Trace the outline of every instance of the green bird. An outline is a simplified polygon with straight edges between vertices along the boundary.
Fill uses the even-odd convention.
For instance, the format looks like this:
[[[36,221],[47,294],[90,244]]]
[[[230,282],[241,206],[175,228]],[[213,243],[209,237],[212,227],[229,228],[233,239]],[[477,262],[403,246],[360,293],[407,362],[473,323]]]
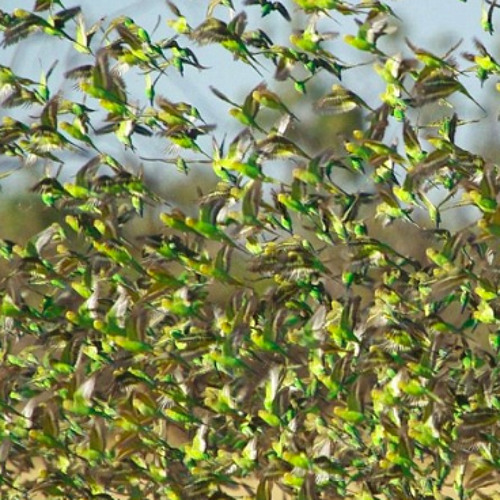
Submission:
[[[176,18],[176,20],[170,20],[172,19],[167,20],[167,24],[175,31],[179,34],[188,34],[192,32],[192,28],[189,25],[186,19],[182,14],[175,4],[168,0],[166,1],[167,5]]]
[[[193,124],[196,119],[203,121],[197,108],[189,104],[182,102],[174,103],[163,97],[160,96],[155,100],[160,110],[157,111],[156,116],[161,122],[169,126],[189,126]]]
[[[179,231],[183,233],[187,233],[194,232],[191,227],[186,224],[186,217],[184,213],[178,209],[174,209],[169,213],[165,212],[160,214],[160,219],[166,226]]]
[[[292,44],[293,44],[301,50],[315,54],[320,54],[328,56],[329,54],[321,49],[321,44],[324,40],[328,40],[336,37],[339,33],[329,32],[325,32],[319,33],[316,28],[317,20],[316,16],[311,16],[311,20],[305,30],[296,30],[289,38]]]
[[[86,54],[91,54],[92,52],[90,44],[93,38],[104,21],[104,18],[102,18],[93,24],[90,28],[86,28],[83,15],[79,14],[76,23],[76,38],[73,44],[74,47],[78,52]]]
[[[476,73],[482,85],[491,75],[496,75],[500,74],[500,64],[495,59],[487,50],[485,46],[478,40],[474,38],[474,44],[478,51],[478,54],[464,53],[461,55],[466,59],[476,64]]]
[[[75,117],[72,123],[64,121],[60,123],[60,127],[63,131],[67,133],[79,141],[84,142],[90,146],[98,152],[98,149],[90,138],[88,134],[88,130],[85,122],[79,117]]]
[[[274,133],[260,141],[256,142],[256,147],[260,153],[270,158],[297,156],[309,159],[311,157],[294,142],[287,138],[279,134]]]
[[[174,38],[161,43],[162,48],[171,50],[172,54],[171,64],[178,70],[181,75],[183,75],[184,66],[185,64],[190,65],[198,69],[207,69],[207,67],[200,64],[195,54],[190,48],[186,47],[181,47]]]
[[[131,254],[121,241],[117,240],[101,241],[93,240],[92,245],[98,252],[107,256],[115,263],[122,267],[130,266],[142,274],[144,270]]]
[[[43,108],[40,118],[40,122],[36,122],[31,125],[25,139],[19,140],[19,145],[32,155],[43,158],[48,158],[60,162],[57,158],[50,153],[54,150],[71,149],[78,147],[60,133],[58,127],[58,116],[60,100],[60,96],[57,95],[48,101]]]
[[[147,70],[157,70],[162,74],[164,73],[162,65],[157,60],[162,59],[164,64],[169,64],[163,53],[161,45],[152,42],[149,34],[145,29],[138,25],[130,17],[122,16],[112,22],[106,31],[105,36],[113,29],[118,33],[120,37],[117,41],[113,42],[112,46],[120,48],[116,58],[120,61],[124,59],[126,63],[133,65],[137,65]]]
[[[261,13],[262,17],[264,17],[275,11],[279,12],[283,18],[289,22],[291,21],[291,17],[288,11],[284,5],[280,2],[276,1],[262,0],[245,0],[244,5],[261,5]]]
[[[69,194],[64,188],[62,184],[56,179],[52,177],[45,177],[34,186],[30,190],[33,192],[39,193],[44,204],[52,208],[58,200],[62,198],[69,198]]]
[[[450,56],[455,49],[461,44],[462,40],[461,40],[456,44],[442,57],[437,56],[428,51],[413,45],[408,38],[405,38],[406,43],[415,55],[416,59],[423,63],[427,68],[434,68],[445,69],[453,73],[457,73],[459,72],[456,67],[456,63]]]
[[[101,48],[96,55],[96,64],[77,67],[65,73],[66,78],[79,80],[79,86],[81,90],[92,97],[100,100],[100,104],[106,109],[112,113],[122,116],[126,116],[130,115],[127,103],[127,96],[124,82],[117,72],[112,71],[109,67],[109,57],[107,48]]]
[[[46,19],[23,9],[17,8],[9,15],[0,10],[0,27],[4,33],[4,37],[2,45],[5,47],[13,44],[37,32],[42,31],[49,35],[67,39],[74,42],[74,39],[65,32],[63,28],[67,22],[77,16],[81,11],[81,7],[72,7],[74,8],[64,9],[50,16]]]
[[[248,94],[245,99],[243,105],[237,104],[216,88],[210,86],[210,90],[220,99],[232,105],[234,107],[228,112],[244,125],[258,130],[263,133],[266,133],[264,129],[258,125],[255,119],[260,109],[260,103],[253,98],[253,93]]]
[[[382,56],[386,55],[376,47],[376,43],[381,36],[394,33],[397,27],[389,25],[388,20],[388,15],[384,13],[380,13],[378,9],[372,9],[368,14],[366,20],[363,22],[355,20],[359,27],[358,32],[356,36],[350,34],[344,35],[344,40],[350,45],[359,50],[368,52]]]
[[[334,9],[350,9],[339,0],[292,0],[307,13],[315,12],[319,12]]]
[[[18,143],[18,140],[23,138],[29,135],[30,127],[19,121],[13,119],[10,117],[6,116],[2,118],[0,129],[0,153],[11,157],[16,156],[23,159],[25,153]]]
[[[0,88],[2,91],[4,86],[16,87],[20,87],[32,85],[36,85],[35,81],[27,78],[23,78],[16,75],[9,67],[0,64]]]
[[[281,111],[286,113],[293,118],[299,120],[289,109],[282,101],[278,95],[268,89],[265,83],[260,83],[252,92],[252,98],[258,103],[263,106],[273,110]]]
[[[271,38],[261,29],[256,29],[258,30],[247,31],[243,33],[242,38],[244,42],[247,46],[253,47],[259,49],[266,57],[274,44]]]
[[[305,51],[314,53],[320,51],[320,45],[323,39],[316,31],[306,30],[296,30],[289,38],[290,42],[294,45],[300,49]]]
[[[199,260],[200,256],[198,252],[193,251],[181,238],[175,235],[154,234],[152,235],[140,236],[136,238],[143,246],[143,252],[147,254],[153,252],[157,253],[168,260],[177,260],[181,261],[182,259]]]
[[[42,85],[38,85],[35,81],[18,76],[8,67],[0,65],[0,95],[2,96],[1,103],[3,107],[10,107],[37,104],[44,104],[46,100],[40,91]],[[27,87],[38,86],[40,90],[32,90]]]
[[[134,147],[132,143],[132,134],[139,131],[140,135],[147,135],[151,136],[152,132],[145,128],[137,124],[135,120],[129,119],[124,119],[122,120],[113,120],[111,123],[100,128],[95,131],[96,135],[102,135],[114,132],[119,141],[128,148],[134,150]]]
[[[232,0],[211,0],[209,5],[207,9],[206,17],[212,17],[212,15],[217,6],[222,6],[227,7],[230,11],[231,15],[234,15],[235,11],[234,6]]]
[[[246,14],[242,11],[228,24],[221,20],[210,16],[189,34],[192,39],[201,45],[217,43],[232,53],[235,59],[239,59],[253,67],[260,74],[256,66],[257,62],[255,58],[248,49],[242,37],[246,23]]]
[[[355,93],[338,84],[334,84],[332,87],[332,92],[319,99],[316,103],[315,106],[318,111],[328,114],[340,114],[348,112],[360,107],[373,111],[368,104]]]
[[[456,92],[462,93],[471,100],[481,109],[485,112],[486,111],[472,96],[467,90],[462,83],[458,81],[456,74],[446,69],[436,68],[429,70],[426,68],[420,74],[411,92],[411,98],[407,101],[411,105],[421,106],[425,104],[449,97]]]
[[[171,127],[162,134],[167,137],[168,137],[173,144],[183,149],[190,149],[197,152],[205,154],[207,156],[201,149],[197,143],[196,140],[198,136],[206,134],[215,128],[215,125],[205,125],[201,126],[185,125],[176,125]]]
[[[287,358],[288,356],[286,352],[278,343],[274,341],[272,333],[267,330],[252,328],[250,334],[250,338],[253,344],[260,350],[265,351],[279,353]]]

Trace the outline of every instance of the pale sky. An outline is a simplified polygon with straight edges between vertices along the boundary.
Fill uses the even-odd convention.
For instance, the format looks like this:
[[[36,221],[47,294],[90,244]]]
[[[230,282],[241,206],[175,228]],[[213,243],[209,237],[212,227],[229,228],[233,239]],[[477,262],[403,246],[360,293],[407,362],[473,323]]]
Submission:
[[[403,22],[404,32],[415,45],[431,50],[440,55],[463,37],[464,41],[455,54],[462,68],[469,64],[461,58],[460,52],[472,50],[472,38],[477,37],[497,56],[498,35],[491,36],[480,29],[482,0],[470,0],[464,3],[460,0],[395,0],[389,3]],[[228,107],[206,90],[212,84],[236,100],[242,99],[242,92],[247,92],[264,79],[240,62],[234,63],[230,55],[219,47],[193,47],[202,64],[211,67],[207,72],[188,67],[183,79],[173,70],[158,86],[157,92],[174,101],[182,100],[191,102],[198,106],[207,121],[218,123],[218,131],[230,131],[234,121],[227,113]],[[85,56],[77,56],[67,41],[58,41],[45,36],[37,36],[0,52],[0,64],[12,66],[19,75],[39,79],[42,70],[47,70],[56,58],[60,61],[52,77],[52,83],[57,82],[66,93],[75,83],[64,80],[63,73],[69,69],[86,63]],[[161,17],[153,37],[166,38],[173,34],[164,21],[173,16],[163,0],[151,0],[125,2],[118,0],[85,0],[81,2],[66,3],[67,7],[81,5],[88,24],[103,16],[110,18],[125,15],[133,18],[135,22],[151,32]],[[490,116],[478,125],[468,126],[467,137],[457,137],[463,147],[473,147],[499,133],[497,118],[500,108],[500,94],[492,89],[498,80],[490,79],[482,90],[474,76],[470,75],[464,82],[478,100],[488,108]],[[381,79],[376,81],[372,66],[362,69],[355,69],[344,73],[343,84],[369,98],[371,94],[375,105],[377,96],[383,89]],[[256,14],[249,21],[249,27],[255,27],[264,23],[265,29],[277,42],[286,42],[283,36],[287,23],[276,13],[260,21],[258,6],[246,7],[247,12]],[[194,27],[204,19],[208,0],[173,0]],[[354,17],[342,18],[334,16],[335,20],[323,19],[321,27],[344,34],[355,33]],[[354,57],[366,61],[371,59],[349,48],[340,37],[330,42],[333,53],[344,55],[348,62]],[[460,97],[457,101],[465,118],[471,119],[483,117],[482,112],[468,100]],[[31,8],[34,0],[2,0],[2,8],[6,11],[18,7]],[[134,77],[135,83],[130,83],[127,75],[128,91],[144,100],[142,92],[143,78]],[[304,27],[304,22],[294,13],[295,9],[290,0],[282,0],[292,14],[294,27]],[[289,83],[275,85],[271,72],[266,72],[263,78],[277,88],[293,92]],[[410,52],[401,39],[397,37],[391,51],[403,50],[409,56]],[[219,6],[213,14],[227,20],[228,11]],[[383,50],[391,50],[390,40],[381,39],[380,43]],[[325,75],[325,91],[334,82],[332,77]],[[500,8],[494,17],[500,33]],[[233,0],[237,11],[243,6],[243,0]],[[13,114],[14,110],[0,110],[0,118],[4,113]]]
[[[473,37],[478,37],[495,55],[498,36],[491,36],[483,32],[480,25],[482,1],[478,0],[395,0],[389,3],[402,20],[405,32],[415,45],[438,51],[442,47],[449,46],[464,38],[464,42],[456,52],[460,63],[466,65],[466,61],[460,60],[460,51],[471,50]],[[262,78],[241,64],[233,64],[230,56],[212,47],[197,47],[195,53],[203,55],[203,63],[212,68],[203,72],[188,68],[185,78],[181,79],[172,73],[172,85],[167,89],[172,98],[185,100],[194,94],[203,93],[209,83],[235,95],[240,88],[251,88],[251,84],[258,83]],[[38,37],[0,52],[0,63],[13,66],[16,71],[32,78],[39,78],[42,68],[47,69],[55,58],[59,58],[59,67],[53,77],[78,64],[67,58],[75,52],[67,48],[67,42],[55,42],[47,37]],[[168,38],[172,33],[165,24],[165,19],[173,15],[162,0],[147,0],[127,2],[122,0],[86,0],[79,2],[65,2],[66,6],[81,5],[89,24],[104,15],[109,18],[126,15],[131,17],[150,32],[162,16],[155,35]],[[194,26],[204,18],[209,0],[173,0]],[[249,24],[263,22],[268,30],[279,40],[279,33],[287,23],[276,13],[259,22],[259,6],[246,7],[247,11],[256,13]],[[354,33],[356,28],[352,17],[339,19],[340,23],[328,20],[328,29],[342,33]],[[2,0],[2,8],[6,11],[18,7],[30,8],[35,0]],[[340,36],[331,48],[336,53],[347,53],[346,58],[360,57],[344,45]],[[355,85],[360,80],[359,71],[345,72],[346,84]],[[227,17],[227,9],[219,7],[215,12],[215,16]],[[294,17],[294,4],[289,0],[282,0]],[[242,7],[243,0],[234,0],[236,11]],[[484,102],[487,94],[485,90],[479,93],[479,101]],[[398,42],[395,50],[407,49],[404,43]],[[493,19],[498,19],[498,28],[500,33],[500,8]],[[226,79],[223,68],[228,67],[231,77]],[[296,15],[293,22],[296,27],[301,24]],[[206,111],[216,113],[210,106],[209,98]],[[264,75],[266,80],[272,80],[272,74]],[[382,39],[381,44],[385,47],[386,41]],[[496,82],[490,81],[490,88]],[[473,91],[480,88],[472,86]],[[467,84],[473,81],[473,76]]]

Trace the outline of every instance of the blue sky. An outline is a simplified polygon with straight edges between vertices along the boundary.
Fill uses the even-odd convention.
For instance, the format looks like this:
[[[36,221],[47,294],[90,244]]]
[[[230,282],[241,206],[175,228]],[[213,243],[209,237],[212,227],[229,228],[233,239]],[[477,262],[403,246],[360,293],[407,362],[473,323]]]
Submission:
[[[404,32],[416,45],[441,54],[463,37],[463,43],[456,52],[460,65],[465,68],[468,63],[460,58],[460,52],[472,49],[472,38],[477,37],[495,54],[495,47],[498,37],[489,35],[481,30],[482,1],[478,0],[393,0],[390,4],[401,19]],[[209,85],[213,85],[236,100],[264,79],[240,63],[233,63],[231,56],[219,48],[209,47],[196,47],[196,54],[209,69],[201,72],[193,68],[187,68],[184,79],[173,71],[158,85],[158,92],[173,100],[191,101],[198,106],[207,121],[217,123],[221,136],[226,131],[231,131],[234,121],[227,113],[228,107],[207,91]],[[0,52],[0,63],[12,66],[18,74],[38,79],[42,71],[48,69],[56,57],[59,62],[51,80],[65,92],[70,91],[75,82],[65,81],[63,75],[66,70],[85,63],[85,56],[78,58],[65,41],[55,41],[47,37],[36,37]],[[127,2],[116,0],[87,0],[82,2],[66,3],[67,7],[81,5],[88,24],[106,15],[108,19],[122,15],[130,16],[150,32],[157,25],[155,36],[162,38],[172,35],[164,20],[172,15],[165,2],[158,0]],[[474,149],[498,134],[499,94],[491,91],[497,81],[491,80],[482,90],[472,74],[463,81],[481,103],[488,107],[490,118],[482,120],[481,124],[468,126],[467,136],[462,137],[458,134],[460,145]],[[376,103],[377,96],[383,89],[381,81],[376,81],[371,66],[344,72],[344,84]],[[285,42],[290,29],[277,13],[260,21],[258,7],[247,7],[247,11],[256,13],[249,20],[249,26],[264,22],[265,28],[278,41]],[[173,0],[194,26],[204,18],[209,0]],[[353,17],[337,18],[321,20],[321,27],[342,33],[355,33],[356,27]],[[347,47],[340,36],[331,42],[332,52],[344,55],[347,61],[355,57],[368,62],[371,56],[360,55]],[[468,119],[482,118],[483,114],[477,107],[465,98],[460,97],[453,101],[459,103],[461,114]],[[390,39],[381,41],[382,48],[390,53],[402,49],[409,57],[410,51],[397,35],[392,46]],[[128,90],[142,99],[143,78],[128,76]],[[33,1],[2,0],[2,8],[7,11],[17,7],[31,8]],[[304,27],[305,21],[298,16],[291,1],[283,0],[292,14],[294,28]],[[272,80],[272,72],[265,72],[263,78],[276,88],[293,93],[289,83],[277,85]],[[219,6],[214,15],[227,19],[228,11]],[[324,78],[325,92],[334,81],[327,74]],[[243,5],[243,0],[233,0],[237,11]],[[495,15],[500,30],[500,8]],[[0,116],[5,113],[12,114],[13,110],[0,111]]]

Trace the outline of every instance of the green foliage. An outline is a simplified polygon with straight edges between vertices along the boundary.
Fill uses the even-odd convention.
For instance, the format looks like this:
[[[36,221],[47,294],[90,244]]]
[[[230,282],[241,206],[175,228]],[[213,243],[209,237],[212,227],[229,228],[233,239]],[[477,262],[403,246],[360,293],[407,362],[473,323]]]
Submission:
[[[488,498],[487,487],[497,482],[500,469],[500,285],[497,271],[500,224],[498,165],[459,145],[457,132],[471,121],[447,100],[460,95],[477,104],[465,77],[472,73],[481,83],[500,74],[500,67],[484,41],[474,40],[475,53],[462,54],[469,67],[460,67],[450,52],[441,56],[411,43],[390,51],[384,41],[394,33],[398,17],[389,4],[377,1],[296,0],[292,3],[261,0],[206,2],[207,14],[198,26],[172,2],[161,16],[161,29],[149,31],[124,15],[89,25],[83,9],[45,0],[28,10],[0,11],[4,48],[35,36],[66,43],[78,62],[64,74],[76,86],[74,91],[58,91],[51,66],[37,82],[0,65],[0,105],[6,110],[0,126],[0,153],[13,170],[42,165],[46,171],[34,186],[52,223],[24,242],[0,239],[2,281],[0,287],[0,490],[2,498],[171,499],[277,498],[278,490],[295,499],[360,498],[364,500],[452,498]],[[243,99],[211,86],[213,106],[228,106],[235,127],[219,131],[192,102],[177,102],[161,94],[173,73],[193,80],[206,72],[204,44],[233,57],[231,76],[244,66],[262,81],[245,85]],[[199,195],[197,212],[168,203],[169,197],[144,175],[152,161],[162,166],[166,178],[177,168],[196,184],[192,169],[201,166],[214,172],[215,187]],[[309,126],[301,109],[341,118],[359,113],[362,125],[326,150],[312,150],[304,139]],[[346,73],[367,71],[367,64],[345,62],[336,51],[342,45],[368,59],[369,79],[384,88],[377,98],[366,85],[362,95],[340,80]],[[471,207],[478,218],[464,228],[452,229],[450,214],[458,207]],[[147,163],[139,170],[114,154],[100,136],[115,137],[125,153]],[[289,34],[284,45],[274,42],[258,19],[268,17]],[[142,145],[155,138],[170,149],[161,159],[148,160]],[[482,20],[486,32],[493,32],[496,2],[486,2]],[[322,28],[333,21],[356,26],[330,45],[336,34]],[[133,225],[146,216],[155,218],[158,230],[138,235]],[[129,77],[143,77],[145,96],[135,95]],[[81,161],[74,176],[64,170],[69,159]],[[325,80],[321,96],[312,97]],[[295,100],[285,89],[295,88]]]

